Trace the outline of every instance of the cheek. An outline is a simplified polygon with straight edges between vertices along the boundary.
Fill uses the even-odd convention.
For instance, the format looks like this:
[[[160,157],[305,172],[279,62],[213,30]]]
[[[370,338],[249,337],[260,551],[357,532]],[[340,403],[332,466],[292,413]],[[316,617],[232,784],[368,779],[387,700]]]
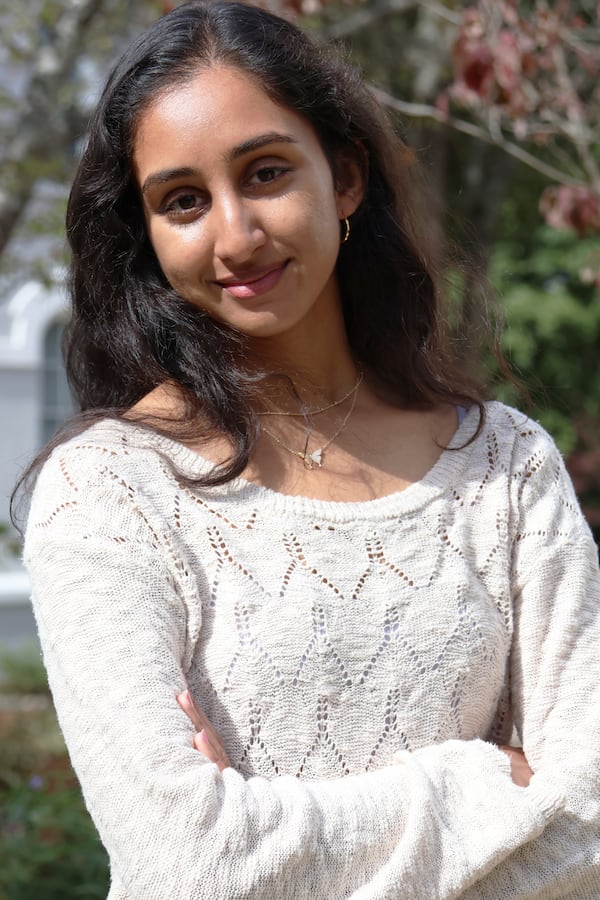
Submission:
[[[192,234],[183,232],[175,234],[171,231],[164,231],[159,227],[149,229],[150,239],[160,266],[166,278],[177,291],[178,286],[184,284],[200,271],[202,267],[202,255],[201,246],[197,239]]]
[[[313,202],[310,206],[313,226],[313,233],[318,241],[322,253],[330,256],[333,252],[337,258],[340,240],[340,231],[336,199],[332,184],[328,180],[318,194],[318,202]]]
[[[314,206],[311,211],[310,242],[315,254],[314,263],[320,260],[321,265],[317,267],[319,271],[328,274],[333,270],[338,256],[340,243],[340,231],[337,213],[334,203],[325,203]]]
[[[314,247],[319,256],[329,256],[339,246],[339,227],[334,195],[322,191],[310,191],[297,195],[291,203],[288,198],[282,198],[277,208],[277,225],[273,220],[270,229],[274,237],[277,233],[299,247]]]

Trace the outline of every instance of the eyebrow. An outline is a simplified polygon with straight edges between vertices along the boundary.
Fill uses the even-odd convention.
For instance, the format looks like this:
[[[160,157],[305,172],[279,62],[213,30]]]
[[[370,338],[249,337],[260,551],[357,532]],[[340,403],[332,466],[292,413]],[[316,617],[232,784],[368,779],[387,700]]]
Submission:
[[[266,146],[277,143],[298,144],[297,139],[288,134],[276,132],[268,132],[249,139],[233,147],[225,156],[226,162],[230,163],[249,153],[261,149]],[[150,175],[146,178],[142,186],[142,193],[146,193],[152,186],[163,184],[175,179],[199,176],[199,171],[191,167],[181,167],[172,169],[165,169]]]

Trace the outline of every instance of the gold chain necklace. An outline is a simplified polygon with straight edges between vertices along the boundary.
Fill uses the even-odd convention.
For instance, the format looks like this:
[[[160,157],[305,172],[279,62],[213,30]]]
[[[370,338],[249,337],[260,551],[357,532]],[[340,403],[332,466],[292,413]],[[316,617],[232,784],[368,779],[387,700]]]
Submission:
[[[349,395],[353,395],[350,407],[341,424],[332,437],[327,440],[322,446],[309,453],[308,450],[309,441],[312,434],[312,428],[306,426],[306,439],[303,451],[296,450],[288,446],[278,437],[263,426],[262,431],[285,450],[301,459],[306,469],[322,468],[324,460],[323,455],[328,448],[339,436],[345,428],[349,421],[353,413],[357,399],[358,389],[363,379],[363,371],[361,370],[358,378],[354,386],[344,399],[348,399]],[[334,405],[339,405],[341,401],[337,401]]]
[[[299,412],[285,411],[264,411],[259,413],[259,416],[274,416],[297,417],[303,417],[306,419],[324,412],[343,404],[351,395],[357,391],[363,379],[364,371],[360,368],[357,380],[353,386],[340,398],[327,405],[318,408],[310,409],[305,408]]]

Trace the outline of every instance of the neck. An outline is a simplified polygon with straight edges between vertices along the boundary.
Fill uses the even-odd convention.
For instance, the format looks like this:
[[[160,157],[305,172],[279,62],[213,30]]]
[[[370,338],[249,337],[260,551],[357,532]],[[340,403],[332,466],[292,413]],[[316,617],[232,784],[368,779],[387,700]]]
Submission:
[[[262,368],[276,373],[266,387],[268,405],[290,408],[290,402],[296,407],[301,404],[311,407],[334,401],[345,394],[357,380],[359,370],[348,342],[341,311],[337,306],[329,310],[328,321],[302,323],[299,327],[275,338],[253,339],[251,347]]]
[[[309,409],[332,403],[347,394],[355,384],[361,371],[349,353],[343,357],[337,356],[333,362],[331,358],[316,361],[313,356],[302,359],[296,355],[293,360],[279,358],[267,361],[262,355],[262,363],[265,368],[270,368],[274,375],[266,381],[263,392],[266,408],[297,411],[305,407]]]

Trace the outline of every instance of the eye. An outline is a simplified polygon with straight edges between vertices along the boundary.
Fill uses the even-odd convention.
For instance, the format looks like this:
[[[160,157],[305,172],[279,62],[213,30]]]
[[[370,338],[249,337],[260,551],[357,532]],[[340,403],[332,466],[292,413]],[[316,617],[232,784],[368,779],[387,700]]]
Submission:
[[[182,220],[187,221],[203,211],[206,204],[205,198],[201,194],[188,190],[184,190],[177,194],[168,197],[161,207],[161,213],[174,220]]]
[[[268,184],[277,180],[290,171],[289,166],[263,165],[252,173],[248,180],[250,184]]]

